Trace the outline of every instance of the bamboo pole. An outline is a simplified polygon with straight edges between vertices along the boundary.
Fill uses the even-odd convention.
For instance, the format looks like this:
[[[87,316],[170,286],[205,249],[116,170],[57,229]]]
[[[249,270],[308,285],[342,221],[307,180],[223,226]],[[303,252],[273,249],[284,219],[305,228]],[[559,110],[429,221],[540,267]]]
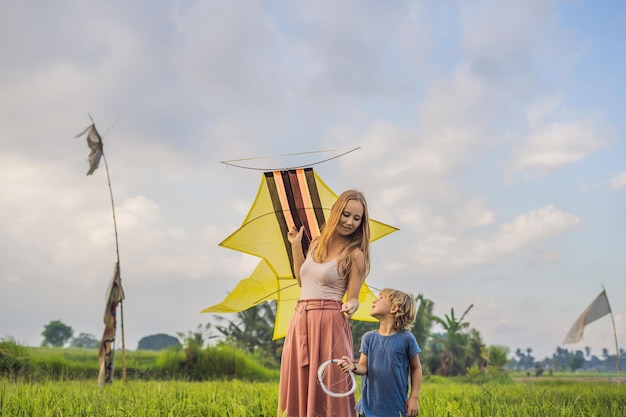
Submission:
[[[110,195],[111,204],[115,238],[116,250],[117,265],[120,283],[122,282],[121,276],[120,261],[119,248],[118,233],[116,219],[114,200],[112,190],[107,160],[103,150],[102,155],[104,161]],[[120,320],[122,344],[122,381],[126,382],[126,366],[125,343],[124,325],[123,304],[123,300],[120,300],[119,304],[120,308]]]
[[[121,277],[119,247],[118,233],[114,201],[109,171],[103,144],[102,142],[101,145],[102,157],[104,161],[107,180],[111,203],[115,240],[117,268],[120,284],[122,280]],[[122,344],[122,381],[126,382],[126,366],[125,343],[124,323],[123,304],[123,300],[119,300],[120,314],[120,321]],[[96,124],[90,114],[89,117],[94,125]],[[110,127],[104,134],[103,137],[111,129]],[[116,121],[113,125],[114,125],[118,122]]]
[[[610,302],[608,302],[608,295],[607,295],[603,285],[602,286],[602,287],[605,293],[609,307],[612,323],[615,343],[616,353],[616,357],[617,379],[617,383],[620,384],[621,380],[620,360],[619,353],[618,341],[615,323],[614,316],[612,310],[610,306]]]

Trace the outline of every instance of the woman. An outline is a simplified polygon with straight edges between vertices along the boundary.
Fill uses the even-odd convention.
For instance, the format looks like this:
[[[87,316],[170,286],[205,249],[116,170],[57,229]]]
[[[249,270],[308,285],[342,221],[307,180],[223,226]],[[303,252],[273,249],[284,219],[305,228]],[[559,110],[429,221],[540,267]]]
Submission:
[[[302,248],[303,228],[291,230],[287,236],[292,248],[295,279],[302,288],[301,294],[287,332],[282,355],[279,392],[279,417],[355,416],[355,402],[354,395],[339,398],[329,396],[323,392],[317,380],[317,370],[322,363],[330,359],[353,355],[353,341],[347,319],[355,313],[359,306],[359,291],[370,269],[369,246],[370,233],[366,200],[361,192],[349,190],[341,194],[331,209],[329,217],[319,237],[314,239],[305,258]]]

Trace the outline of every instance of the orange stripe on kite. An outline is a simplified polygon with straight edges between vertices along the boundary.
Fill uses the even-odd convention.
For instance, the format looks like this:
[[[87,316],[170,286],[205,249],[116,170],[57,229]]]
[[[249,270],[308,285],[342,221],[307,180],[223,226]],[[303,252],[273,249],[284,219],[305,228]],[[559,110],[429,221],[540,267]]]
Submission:
[[[306,177],[304,169],[299,169],[295,171],[298,178],[298,182],[301,193],[303,203],[303,207],[305,211],[306,215],[306,219],[309,229],[311,233],[311,240],[320,235],[320,229],[317,223],[315,215],[313,208],[313,203],[311,199],[310,191]]]
[[[274,171],[273,175],[277,185],[277,191],[280,203],[282,207],[282,211],[289,230],[295,227],[295,223],[290,208],[287,196],[285,190],[285,185],[280,171]]]

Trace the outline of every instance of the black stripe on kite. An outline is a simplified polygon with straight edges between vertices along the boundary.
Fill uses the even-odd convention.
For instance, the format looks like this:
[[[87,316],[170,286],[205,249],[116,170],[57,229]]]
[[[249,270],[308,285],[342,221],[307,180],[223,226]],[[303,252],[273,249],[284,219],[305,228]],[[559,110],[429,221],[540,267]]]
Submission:
[[[320,232],[323,228],[325,221],[324,212],[320,198],[319,193],[315,179],[314,172],[312,168],[305,168],[304,171],[313,207],[316,218],[316,222],[318,225]]]
[[[288,240],[287,235],[289,230],[283,210],[279,193],[274,176],[274,172],[266,172],[264,173],[274,211],[281,233],[285,250],[287,254],[292,272],[293,274],[293,258],[291,249],[291,245]]]

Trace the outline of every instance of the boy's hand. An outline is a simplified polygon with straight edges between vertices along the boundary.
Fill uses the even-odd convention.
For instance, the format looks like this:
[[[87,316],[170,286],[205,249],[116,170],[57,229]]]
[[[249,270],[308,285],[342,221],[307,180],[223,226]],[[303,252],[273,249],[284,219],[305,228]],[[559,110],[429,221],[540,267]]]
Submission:
[[[349,371],[354,371],[356,366],[352,359],[346,356],[343,356],[341,361],[338,362],[338,365],[343,372],[346,373],[351,372]]]
[[[418,400],[413,398],[409,398],[405,405],[405,409],[408,417],[414,417],[418,416],[419,412],[419,407]]]

